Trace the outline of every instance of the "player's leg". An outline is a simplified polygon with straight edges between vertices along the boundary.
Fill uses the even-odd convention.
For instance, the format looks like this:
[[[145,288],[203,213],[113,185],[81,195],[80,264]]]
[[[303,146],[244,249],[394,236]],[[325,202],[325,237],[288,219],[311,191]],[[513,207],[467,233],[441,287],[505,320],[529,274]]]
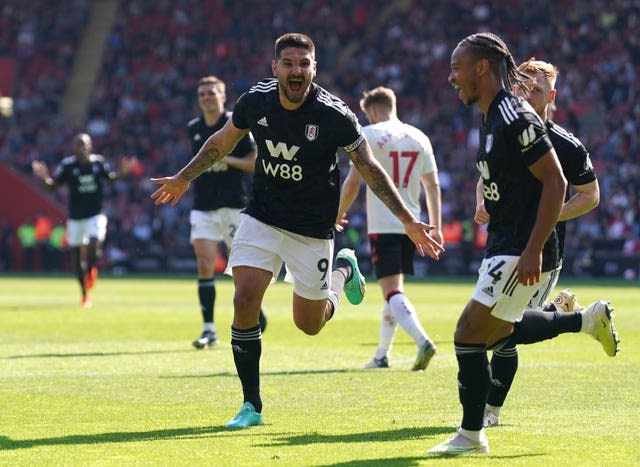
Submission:
[[[574,294],[567,289],[561,291],[551,304],[546,302],[551,290],[556,286],[559,276],[560,268],[545,274],[548,278],[540,281],[540,286],[538,291],[523,314],[522,318],[514,324],[514,331],[510,341],[514,344],[530,344],[554,338],[563,333],[574,333],[583,332],[589,334],[601,343],[605,352],[609,356],[615,356],[618,350],[619,340],[612,319],[612,310],[608,302],[602,301],[593,302],[588,308],[583,308],[578,304]]]
[[[332,317],[338,308],[342,291],[351,304],[358,304],[362,301],[365,291],[365,280],[360,272],[356,256],[353,250],[341,249],[333,262],[333,239],[318,239],[278,230],[280,237],[276,250],[287,266],[287,273],[285,280],[293,283],[293,314],[294,322],[299,329],[310,335],[316,335]],[[236,249],[237,236],[233,243]]]
[[[88,290],[93,288],[98,276],[98,269],[97,265],[101,252],[102,245],[106,237],[107,225],[107,217],[103,214],[99,214],[85,220],[84,221],[86,231],[85,234],[88,239],[86,246],[85,265],[85,273],[84,277],[85,285]]]
[[[517,256],[496,256],[483,261],[480,268],[478,281],[472,296],[459,318],[454,336],[455,353],[458,364],[458,385],[459,397],[463,410],[462,422],[455,436],[431,449],[428,453],[439,454],[443,453],[454,454],[488,451],[488,443],[484,434],[483,421],[484,410],[491,384],[491,376],[486,348],[500,342],[504,342],[511,332],[514,321],[518,319],[535,290],[534,286],[524,286],[517,281]]]
[[[260,360],[262,348],[261,333],[259,322],[259,312],[264,294],[273,276],[271,271],[250,266],[233,266],[233,275],[235,291],[233,302],[234,306],[234,316],[231,331],[231,344],[235,366],[241,383],[243,394],[243,403],[240,411],[235,417],[224,425],[228,428],[245,428],[263,423],[262,410],[262,403],[260,391]]]
[[[493,351],[490,364],[492,377],[490,390],[488,396],[484,414],[484,427],[499,425],[500,412],[505,401],[516,374],[518,366],[518,355],[517,342],[513,337],[498,349]],[[528,303],[528,308],[540,310],[558,281],[560,268],[543,273],[537,285],[537,289]],[[520,326],[523,318],[514,323],[514,330]]]
[[[70,250],[71,263],[74,275],[80,285],[81,291],[81,305],[86,308],[90,308],[92,304],[90,296],[85,286],[85,271],[83,265],[84,222],[80,220],[69,219],[67,222],[67,240]]]
[[[285,241],[286,246],[281,251],[293,283],[293,315],[296,326],[305,333],[311,335],[317,334],[332,317],[338,309],[341,295],[343,291],[352,304],[360,304],[364,295],[364,279],[360,273],[354,251],[345,249],[341,250],[336,257],[335,266],[332,270],[333,240],[316,239],[295,235]]]
[[[70,246],[70,256],[73,272],[80,286],[82,299],[81,300],[81,305],[86,308],[90,308],[92,304],[89,293],[85,286],[85,275],[82,263],[82,253],[83,245],[77,246]]]
[[[94,286],[98,276],[97,260],[99,256],[99,251],[101,247],[101,244],[98,238],[94,237],[90,237],[87,245],[85,245],[85,273],[84,275],[85,285],[88,290],[92,289]]]
[[[390,352],[397,329],[398,323],[390,306],[386,297],[390,290],[400,290],[401,286],[398,283],[401,277],[401,261],[399,257],[400,251],[391,251],[393,248],[384,243],[388,240],[384,234],[370,233],[369,240],[371,255],[371,259],[375,276],[381,288],[382,296],[384,301],[379,330],[379,341],[373,359],[365,364],[364,368],[388,368]],[[389,290],[384,291],[387,284]]]
[[[235,288],[234,299],[234,316],[231,331],[231,344],[235,365],[243,389],[243,404],[239,413],[224,426],[228,428],[244,428],[263,423],[259,368],[262,347],[259,317],[262,300],[267,287],[279,273],[283,262],[277,251],[282,241],[282,232],[243,214],[242,220],[235,235],[228,262],[228,269],[232,271]]]
[[[366,369],[381,368],[389,368],[389,357],[395,335],[397,330],[398,324],[395,320],[387,301],[385,299],[381,317],[379,331],[379,341],[373,358],[363,366]]]
[[[227,249],[227,255],[230,254],[233,239],[242,219],[242,209],[224,207],[215,211],[215,220],[214,230],[216,239],[221,238]],[[259,321],[262,333],[265,332],[267,324],[267,319],[263,309],[261,308],[259,317]],[[215,272],[212,268],[212,277]]]
[[[613,310],[606,301],[600,300],[593,303],[581,311],[573,312],[526,310],[520,322],[516,323],[511,340],[516,344],[531,344],[554,338],[563,333],[575,333],[582,332],[590,335],[601,344],[606,354],[611,357],[615,356],[618,351],[619,338],[613,322]]]
[[[196,259],[198,283],[197,287],[199,304],[202,318],[203,326],[201,335],[191,343],[197,349],[208,348],[217,344],[218,340],[214,320],[214,315],[216,292],[214,273],[218,242],[222,237],[219,232],[220,228],[216,223],[216,213],[211,211],[190,210],[190,242],[193,247]]]
[[[391,310],[393,318],[414,341],[418,348],[416,358],[412,368],[413,371],[425,369],[436,350],[436,346],[430,339],[419,321],[415,308],[409,298],[404,294],[403,279],[403,274],[398,274],[381,278],[379,282]]]
[[[419,321],[415,308],[404,292],[404,274],[413,275],[413,260],[415,253],[415,246],[406,235],[396,234],[371,234],[369,238],[372,255],[374,270],[384,298],[390,310],[394,321],[402,327],[414,340],[418,348],[416,358],[412,370],[424,370],[435,353],[436,346],[429,338]],[[376,353],[376,358],[385,350],[385,356],[388,352],[395,330],[383,322],[381,326],[381,342]],[[383,350],[382,344],[388,341],[388,348]],[[388,335],[383,335],[382,331],[386,331]]]
[[[203,238],[194,238],[192,243],[196,257],[198,280],[198,298],[202,317],[203,327],[201,336],[197,339],[193,341],[193,346],[199,349],[209,347],[217,344],[217,337],[214,320],[214,311],[216,295],[216,291],[214,273],[214,269],[217,250],[217,241]]]
[[[454,345],[458,368],[457,380],[459,399],[463,410],[462,421],[455,435],[444,442],[430,449],[427,453],[434,454],[486,453],[489,449],[488,444],[483,428],[483,416],[491,379],[489,364],[487,357],[486,344],[494,335],[507,334],[509,329],[503,329],[510,324],[491,316],[491,308],[473,299],[468,302],[459,319],[454,336]]]

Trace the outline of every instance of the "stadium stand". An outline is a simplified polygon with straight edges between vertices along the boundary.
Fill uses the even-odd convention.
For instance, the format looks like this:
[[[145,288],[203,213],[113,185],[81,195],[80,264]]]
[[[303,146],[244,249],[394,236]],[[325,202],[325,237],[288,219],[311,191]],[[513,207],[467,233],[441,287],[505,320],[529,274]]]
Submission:
[[[640,86],[640,41],[637,34],[640,12],[637,2],[588,0],[581,2],[566,0],[532,2],[510,0],[494,5],[457,0],[429,3],[405,0],[396,2],[355,0],[330,5],[320,0],[238,2],[227,0],[200,2],[189,0],[121,0],[106,35],[88,50],[82,49],[95,5],[110,1],[64,0],[55,3],[33,0],[29,2],[5,1],[0,12],[0,58],[15,64],[10,94],[14,99],[12,117],[0,117],[0,162],[30,178],[30,161],[42,158],[52,167],[69,151],[68,140],[73,131],[84,128],[92,134],[97,151],[114,161],[119,154],[136,154],[143,160],[137,176],[114,186],[106,206],[111,222],[103,260],[123,271],[194,270],[193,255],[188,239],[188,197],[175,208],[156,209],[150,202],[148,176],[172,173],[191,157],[185,126],[198,112],[193,92],[195,80],[203,74],[219,74],[228,84],[229,105],[256,80],[270,75],[271,43],[282,32],[295,30],[307,33],[316,41],[319,72],[317,82],[343,98],[356,111],[362,91],[381,84],[392,88],[398,93],[400,118],[424,130],[431,137],[440,169],[443,195],[443,217],[453,235],[441,265],[426,260],[418,266],[423,273],[474,274],[484,232],[471,224],[476,171],[473,162],[478,114],[463,106],[446,82],[451,51],[459,39],[476,30],[492,30],[504,36],[519,61],[533,56],[553,62],[560,67],[557,121],[575,132],[591,152],[601,186],[601,205],[593,212],[568,226],[566,273],[638,277],[640,260]],[[81,99],[67,88],[79,71],[74,66],[80,50],[100,58],[100,67],[83,108],[87,119],[78,122],[68,99]],[[355,214],[350,228],[356,229],[337,243],[357,241],[356,250],[367,256],[364,216]],[[56,202],[64,203],[64,194],[59,194]]]

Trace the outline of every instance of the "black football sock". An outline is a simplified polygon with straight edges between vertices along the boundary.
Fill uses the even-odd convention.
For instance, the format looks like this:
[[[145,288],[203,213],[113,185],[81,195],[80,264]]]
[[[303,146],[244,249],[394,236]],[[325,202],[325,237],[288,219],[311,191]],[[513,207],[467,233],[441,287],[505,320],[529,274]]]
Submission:
[[[459,370],[458,375],[458,382],[459,400],[463,407],[463,416],[461,428],[472,431],[480,431],[483,427],[483,420],[484,410],[490,386],[490,369],[486,351],[484,345],[454,343]]]
[[[509,391],[516,374],[518,366],[518,354],[517,347],[513,344],[509,344],[493,352],[491,363],[491,387],[487,399],[487,403],[495,407],[502,407]]]
[[[204,323],[213,323],[214,317],[214,306],[216,294],[215,282],[213,278],[207,279],[198,279],[198,294],[201,311]]]
[[[250,402],[259,414],[262,409],[262,402],[260,396],[260,383],[259,370],[261,351],[261,333],[259,325],[249,329],[242,330],[231,327],[231,344],[235,366],[242,386],[244,402]]]
[[[531,344],[553,338],[562,333],[567,333],[571,332],[575,333],[580,332],[582,321],[582,315],[578,312],[556,312],[527,310],[523,314],[522,319],[514,323],[514,330],[511,340],[511,344]]]

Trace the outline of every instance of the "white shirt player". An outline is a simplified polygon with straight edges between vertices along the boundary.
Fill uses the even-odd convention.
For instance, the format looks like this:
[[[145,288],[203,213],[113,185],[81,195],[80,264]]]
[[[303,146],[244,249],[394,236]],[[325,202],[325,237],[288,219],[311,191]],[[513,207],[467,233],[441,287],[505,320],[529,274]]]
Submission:
[[[422,175],[438,171],[432,147],[429,139],[422,131],[395,118],[391,119],[364,127],[364,132],[376,158],[390,176],[404,202],[416,217],[420,218],[420,202],[421,180]],[[367,186],[366,193],[366,202],[368,225],[368,233],[387,233],[402,234],[406,233],[403,226],[385,204]]]

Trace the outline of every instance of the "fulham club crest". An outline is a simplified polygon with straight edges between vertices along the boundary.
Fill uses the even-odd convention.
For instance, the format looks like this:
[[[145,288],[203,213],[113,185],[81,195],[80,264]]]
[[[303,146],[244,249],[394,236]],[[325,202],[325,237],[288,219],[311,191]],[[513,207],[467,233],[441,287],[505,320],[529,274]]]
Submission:
[[[485,153],[489,153],[491,151],[493,144],[493,134],[489,134],[486,136],[485,147]]]
[[[314,124],[307,124],[305,130],[305,135],[307,140],[309,141],[313,141],[317,139],[319,131],[319,129],[318,125]]]

